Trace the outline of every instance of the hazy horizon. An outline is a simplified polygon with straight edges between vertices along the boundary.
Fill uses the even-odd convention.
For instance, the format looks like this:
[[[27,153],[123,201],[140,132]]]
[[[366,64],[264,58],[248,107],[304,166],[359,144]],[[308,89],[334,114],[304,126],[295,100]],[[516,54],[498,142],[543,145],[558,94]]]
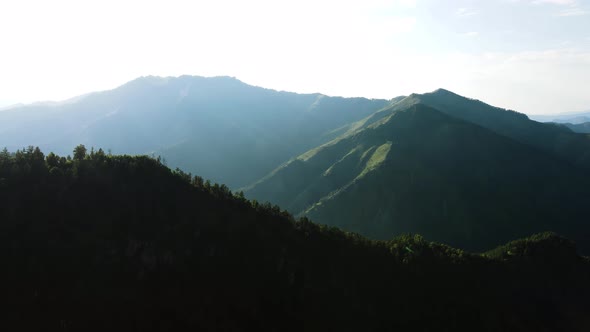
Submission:
[[[235,1],[128,1],[124,3],[109,1],[80,2],[65,0],[50,2],[27,0],[0,4],[0,43],[7,51],[0,62],[0,108],[19,103],[64,100],[87,93],[112,89],[141,76],[232,76],[248,84],[278,90],[306,93],[317,92],[332,96],[379,98],[388,99],[401,95],[427,92],[441,88],[497,106],[528,114],[552,114],[590,110],[590,97],[585,84],[590,72],[590,3],[586,0],[543,0],[449,1],[419,0],[319,1],[276,2],[257,0],[246,3]]]

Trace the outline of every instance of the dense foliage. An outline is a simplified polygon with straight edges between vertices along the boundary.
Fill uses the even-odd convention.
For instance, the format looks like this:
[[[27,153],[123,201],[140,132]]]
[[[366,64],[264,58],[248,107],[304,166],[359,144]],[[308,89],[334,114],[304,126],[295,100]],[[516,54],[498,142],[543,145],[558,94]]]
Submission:
[[[494,253],[478,255],[427,241],[417,235],[405,235],[386,241],[376,241],[293,217],[275,206],[246,200],[240,193],[234,194],[224,185],[211,184],[200,177],[166,168],[157,158],[116,156],[78,146],[71,157],[44,154],[37,148],[0,152],[0,257],[5,268],[0,276],[4,318],[0,321],[4,330],[125,331],[214,330],[221,331],[369,331],[386,330],[419,331],[589,331],[590,264],[576,254],[570,242],[552,234],[544,234],[497,249]]]

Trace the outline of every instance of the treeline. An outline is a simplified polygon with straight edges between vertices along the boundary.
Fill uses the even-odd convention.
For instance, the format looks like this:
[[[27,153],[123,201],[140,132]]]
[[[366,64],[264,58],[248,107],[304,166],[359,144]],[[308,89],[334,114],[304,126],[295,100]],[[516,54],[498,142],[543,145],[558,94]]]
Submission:
[[[315,331],[323,330],[358,331],[396,330],[411,331],[506,331],[585,331],[589,329],[590,264],[576,253],[574,244],[550,232],[511,243],[485,254],[470,253],[408,234],[386,241],[375,241],[331,227],[318,225],[305,218],[296,219],[278,207],[245,199],[241,194],[179,170],[171,170],[158,158],[143,156],[117,156],[78,145],[71,156],[44,155],[38,148],[29,148],[12,153],[4,150],[0,155],[0,258],[6,268],[0,275],[6,317],[0,323],[11,330],[130,331],[211,330],[222,331]]]

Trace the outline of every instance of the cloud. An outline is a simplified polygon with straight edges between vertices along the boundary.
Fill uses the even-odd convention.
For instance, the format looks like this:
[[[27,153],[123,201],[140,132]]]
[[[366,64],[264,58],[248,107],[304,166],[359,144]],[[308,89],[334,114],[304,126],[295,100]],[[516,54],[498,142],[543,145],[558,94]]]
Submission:
[[[566,17],[577,16],[581,16],[589,14],[590,12],[581,6],[578,0],[535,0],[530,3],[537,5],[541,5],[546,4],[560,6],[565,8],[559,10],[554,16]]]
[[[445,64],[444,69],[455,73],[452,79],[448,79],[451,84],[450,88],[498,106],[505,107],[530,114],[552,113],[558,111],[580,111],[588,108],[590,100],[585,83],[590,72],[590,52],[563,48],[540,51],[530,51],[511,53],[455,54],[444,60]]]
[[[478,12],[467,8],[458,8],[455,13],[456,16],[461,18],[465,18],[473,16],[478,14]]]
[[[463,36],[472,38],[477,37],[479,36],[479,32],[475,31],[471,31],[471,32],[462,33],[461,35]]]
[[[545,4],[564,5],[575,5],[577,4],[577,0],[535,0],[531,2],[534,4]]]
[[[573,8],[569,8],[561,10],[557,15],[558,16],[564,17],[573,16],[580,16],[589,14],[590,12],[581,8],[577,7],[571,7]]]

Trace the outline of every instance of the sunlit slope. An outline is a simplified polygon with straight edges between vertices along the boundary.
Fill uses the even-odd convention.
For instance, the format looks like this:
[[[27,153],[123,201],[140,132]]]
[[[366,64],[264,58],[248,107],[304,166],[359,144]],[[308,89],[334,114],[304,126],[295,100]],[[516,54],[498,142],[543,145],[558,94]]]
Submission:
[[[294,213],[307,215],[319,222],[340,227],[374,238],[386,238],[405,232],[418,232],[431,238],[465,248],[484,250],[511,239],[533,232],[552,230],[562,232],[578,240],[581,247],[587,248],[589,230],[584,211],[590,192],[589,182],[579,169],[558,158],[482,127],[447,115],[426,105],[416,104],[389,114],[365,127],[310,151],[285,164],[246,191],[248,197],[270,201],[286,208]]]

